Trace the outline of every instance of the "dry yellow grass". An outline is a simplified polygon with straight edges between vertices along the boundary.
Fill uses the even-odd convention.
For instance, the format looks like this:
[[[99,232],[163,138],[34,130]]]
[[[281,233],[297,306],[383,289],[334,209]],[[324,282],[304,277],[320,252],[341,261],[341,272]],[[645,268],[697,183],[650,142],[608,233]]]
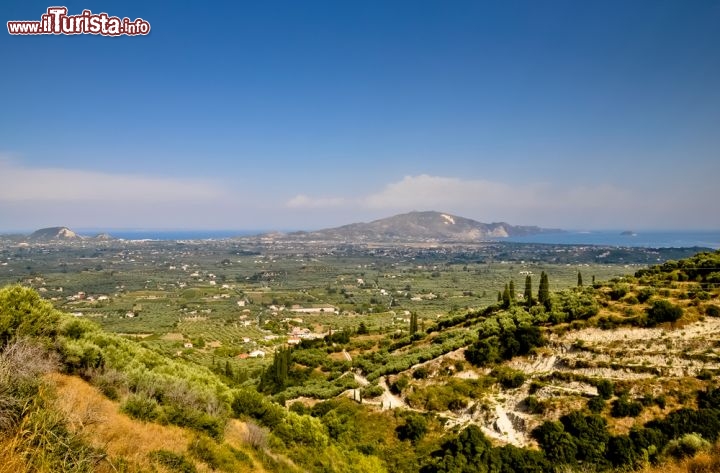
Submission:
[[[120,412],[119,404],[108,399],[95,388],[80,378],[54,373],[48,376],[48,380],[57,389],[56,407],[66,415],[71,428],[84,434],[92,445],[103,449],[109,454],[111,463],[113,458],[122,457],[133,466],[142,470],[149,470],[152,466],[147,454],[156,450],[166,450],[183,455],[192,437],[190,432],[179,427],[162,425],[134,420]]]
[[[93,446],[104,449],[109,455],[108,463],[102,464],[99,471],[106,472],[116,471],[112,464],[114,459],[122,458],[129,463],[131,471],[150,471],[158,466],[149,459],[148,453],[158,450],[165,450],[184,455],[189,459],[187,448],[195,434],[191,430],[169,425],[163,425],[135,420],[120,412],[119,403],[107,399],[98,389],[77,377],[53,373],[46,378],[56,389],[56,407],[63,412],[73,430],[81,432]],[[248,448],[245,441],[247,429],[245,423],[232,418],[228,423],[224,437],[227,444],[248,454],[253,460],[253,472],[266,473],[259,460],[252,450]],[[3,445],[0,443],[0,473],[16,473],[25,469],[17,466],[20,460],[4,455]],[[194,462],[199,473],[212,471],[203,463]]]
[[[638,473],[720,473],[720,453],[715,449],[711,452],[704,452],[700,453],[694,457],[677,462],[669,462],[656,466],[645,468]]]
[[[15,443],[15,439],[8,439],[6,440],[0,441],[0,473],[16,473],[28,470],[27,469],[25,463],[17,451]]]

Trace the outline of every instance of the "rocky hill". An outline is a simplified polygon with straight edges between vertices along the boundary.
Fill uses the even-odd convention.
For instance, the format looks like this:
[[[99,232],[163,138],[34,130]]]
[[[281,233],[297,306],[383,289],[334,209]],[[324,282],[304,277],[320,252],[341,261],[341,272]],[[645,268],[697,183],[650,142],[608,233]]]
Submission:
[[[67,240],[77,240],[82,239],[82,237],[68,228],[66,227],[51,227],[40,229],[32,233],[28,238],[29,240],[38,241]]]
[[[355,223],[339,227],[310,232],[296,232],[288,236],[311,239],[385,242],[390,241],[442,241],[473,242],[496,238],[503,238],[536,234],[562,232],[558,229],[545,229],[534,226],[515,226],[504,222],[484,223],[458,216],[434,211],[415,211],[365,223]]]

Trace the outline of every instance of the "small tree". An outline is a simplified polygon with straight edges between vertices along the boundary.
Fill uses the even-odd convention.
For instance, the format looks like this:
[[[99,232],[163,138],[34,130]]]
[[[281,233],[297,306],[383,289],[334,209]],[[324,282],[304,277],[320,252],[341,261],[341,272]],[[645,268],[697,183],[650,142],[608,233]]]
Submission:
[[[422,438],[428,430],[427,422],[423,416],[419,414],[412,413],[407,415],[405,424],[397,427],[396,431],[400,440],[409,440],[414,443]]]
[[[683,312],[682,308],[672,304],[666,300],[655,300],[651,307],[647,309],[647,319],[650,326],[666,322],[673,322],[677,320],[682,316]]]
[[[510,290],[508,284],[506,284],[502,293],[502,306],[505,308],[509,308],[511,304]]]
[[[531,276],[528,274],[525,279],[524,299],[526,307],[530,307],[534,304],[532,293],[532,287]]]
[[[577,277],[577,285],[578,287],[582,287],[583,285],[583,281],[581,272],[578,272]]]
[[[549,280],[547,274],[543,271],[541,274],[538,293],[538,302],[543,305],[544,305],[547,310],[551,309],[551,305],[549,287]]]
[[[54,309],[51,303],[44,300],[34,290],[17,285],[0,289],[0,348],[15,337],[53,337],[57,332],[58,321],[60,317],[60,313]]]

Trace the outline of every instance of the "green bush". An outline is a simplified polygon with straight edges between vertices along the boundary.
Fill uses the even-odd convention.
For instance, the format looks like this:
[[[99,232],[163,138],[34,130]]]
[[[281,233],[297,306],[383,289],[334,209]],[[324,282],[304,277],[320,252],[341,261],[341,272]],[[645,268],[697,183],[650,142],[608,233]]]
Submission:
[[[426,433],[428,429],[427,421],[421,414],[410,413],[405,416],[405,423],[396,428],[397,435],[400,440],[409,440],[414,443],[421,439]]]
[[[409,385],[409,379],[405,376],[400,376],[391,384],[390,388],[393,393],[398,395],[402,393]]]
[[[191,455],[210,466],[214,470],[218,470],[228,472],[234,472],[238,470],[238,466],[236,463],[236,459],[232,452],[225,446],[218,446],[211,440],[204,436],[196,436],[190,443],[188,450]]]
[[[614,284],[611,288],[609,295],[612,301],[617,301],[624,297],[628,293],[629,287],[625,284]]]
[[[364,398],[373,398],[382,395],[384,391],[383,388],[376,384],[372,385],[369,385],[362,389],[362,394]]]
[[[654,296],[656,292],[655,288],[648,286],[650,287],[644,287],[638,291],[637,300],[642,303],[644,303],[649,300],[652,296]]]
[[[173,472],[182,473],[196,473],[197,469],[195,468],[194,464],[181,455],[165,450],[158,450],[149,453],[150,459],[164,466]]]
[[[540,400],[534,395],[528,395],[523,401],[523,405],[524,403],[526,409],[529,413],[536,414],[541,414],[545,412],[546,406],[544,402]]]
[[[655,300],[650,307],[646,310],[648,324],[651,326],[666,322],[673,322],[681,318],[683,311],[681,307],[672,304],[666,300]]]
[[[675,458],[680,459],[695,456],[698,452],[709,449],[711,445],[707,440],[703,439],[700,435],[694,433],[690,433],[682,436],[681,438],[670,441],[666,447],[665,453]]]
[[[495,377],[500,384],[507,389],[517,388],[523,385],[526,379],[525,375],[522,371],[516,370],[503,366],[494,369],[491,373],[491,376]]]
[[[611,415],[616,418],[623,417],[637,417],[642,412],[643,406],[640,402],[631,400],[626,396],[624,395],[612,402]]]
[[[588,400],[587,406],[590,411],[597,414],[601,413],[605,409],[606,402],[604,398],[600,396],[594,396]]]
[[[225,427],[225,420],[218,417],[188,406],[184,406],[173,404],[163,407],[163,420],[169,423],[180,426],[191,428],[198,431],[204,432],[216,439],[221,437]]]
[[[134,418],[145,421],[152,421],[157,420],[160,416],[160,410],[157,401],[154,399],[141,394],[131,394],[121,406],[121,411]]]
[[[13,338],[25,336],[34,337],[52,337],[56,336],[60,312],[54,309],[51,303],[41,299],[36,291],[17,285],[0,289],[0,346],[4,345]]]
[[[418,367],[413,373],[413,378],[420,380],[421,379],[426,379],[429,375],[429,370],[425,367]]]
[[[614,390],[614,384],[610,380],[602,379],[596,383],[596,387],[598,392],[598,396],[604,399],[609,399],[613,396]]]

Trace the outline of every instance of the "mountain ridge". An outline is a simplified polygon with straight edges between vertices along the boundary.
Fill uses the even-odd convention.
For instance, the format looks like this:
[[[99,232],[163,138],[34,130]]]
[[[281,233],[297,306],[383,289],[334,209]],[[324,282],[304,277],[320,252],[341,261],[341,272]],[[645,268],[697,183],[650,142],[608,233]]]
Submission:
[[[490,239],[531,235],[541,233],[559,233],[564,231],[560,229],[547,229],[534,226],[524,226],[512,225],[505,222],[485,223],[444,212],[430,211],[413,211],[367,222],[360,222],[314,231],[289,232],[288,237],[313,239],[368,241],[416,241],[475,242]]]
[[[59,226],[57,227],[50,227],[39,229],[28,236],[29,240],[39,241],[58,240],[78,240],[84,238],[65,226]]]
[[[102,241],[108,241],[114,239],[112,236],[106,233],[101,233],[95,236],[84,236],[79,234],[65,226],[59,226],[55,227],[48,227],[39,229],[28,235],[25,239],[36,242],[61,241],[97,240]]]

